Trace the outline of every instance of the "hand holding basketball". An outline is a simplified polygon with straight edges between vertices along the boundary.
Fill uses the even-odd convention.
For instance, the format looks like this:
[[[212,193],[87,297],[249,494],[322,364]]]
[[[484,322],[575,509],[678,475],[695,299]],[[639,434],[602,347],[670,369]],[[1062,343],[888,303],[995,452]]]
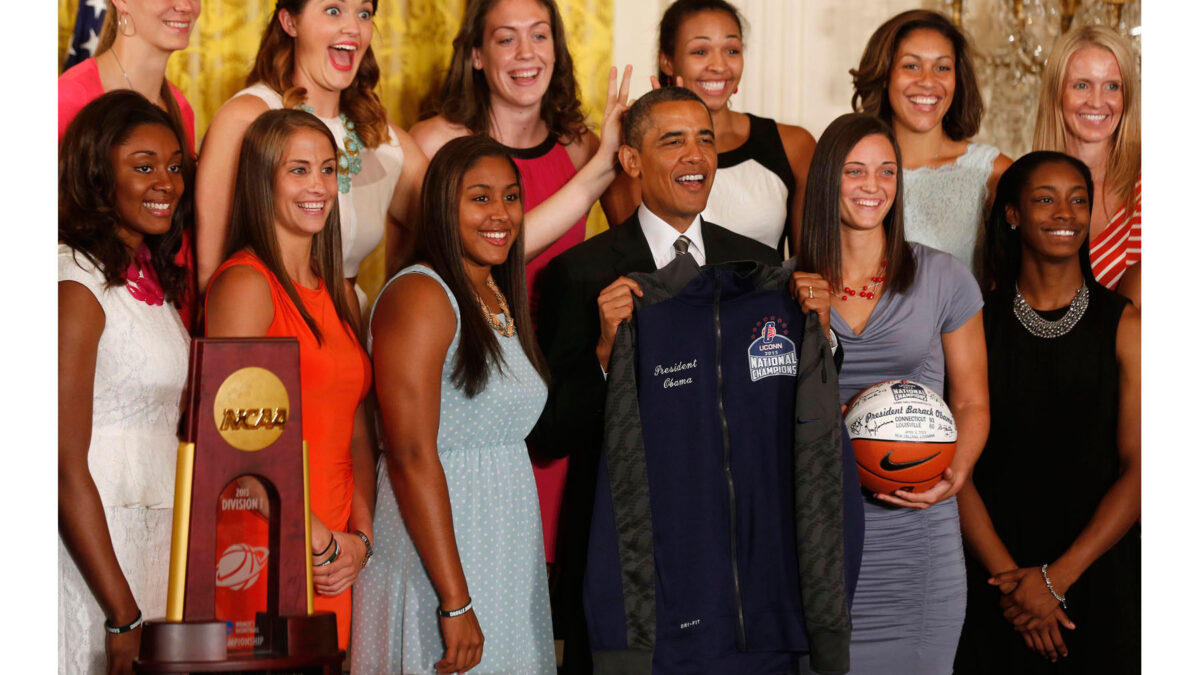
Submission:
[[[910,489],[900,489],[890,493],[875,493],[875,498],[893,505],[919,509],[924,509],[953,496],[961,489],[965,481],[958,478],[957,474],[948,466],[942,474],[942,479],[931,487],[921,492],[915,492]]]
[[[831,295],[829,283],[818,274],[798,271],[792,274],[789,288],[792,296],[800,305],[804,312],[816,311],[827,339],[830,328],[830,317]]]

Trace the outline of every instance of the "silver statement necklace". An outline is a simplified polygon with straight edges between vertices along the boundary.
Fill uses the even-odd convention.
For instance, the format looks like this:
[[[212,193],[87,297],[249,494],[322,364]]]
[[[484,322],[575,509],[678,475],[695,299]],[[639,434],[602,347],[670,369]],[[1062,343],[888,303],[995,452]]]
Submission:
[[[1036,337],[1047,339],[1058,338],[1070,332],[1078,322],[1087,309],[1089,300],[1089,292],[1085,282],[1076,292],[1065,315],[1054,321],[1050,321],[1044,318],[1028,305],[1020,292],[1019,287],[1015,285],[1016,292],[1013,302],[1013,312],[1018,321],[1028,332]]]

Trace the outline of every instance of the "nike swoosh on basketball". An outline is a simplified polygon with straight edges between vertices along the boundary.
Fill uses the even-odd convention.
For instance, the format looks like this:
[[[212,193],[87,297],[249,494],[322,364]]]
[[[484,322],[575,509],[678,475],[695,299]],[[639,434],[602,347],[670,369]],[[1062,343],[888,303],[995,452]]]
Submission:
[[[880,461],[880,467],[886,471],[895,471],[920,465],[929,461],[941,454],[939,451],[925,458],[906,462],[894,462],[890,459],[894,451],[889,450]]]

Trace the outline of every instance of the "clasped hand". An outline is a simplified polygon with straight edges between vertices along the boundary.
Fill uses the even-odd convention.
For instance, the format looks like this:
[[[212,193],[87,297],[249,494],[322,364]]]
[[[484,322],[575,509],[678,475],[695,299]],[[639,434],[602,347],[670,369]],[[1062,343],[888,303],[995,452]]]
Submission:
[[[1066,657],[1068,653],[1059,626],[1073,630],[1075,626],[1046,586],[1040,567],[1027,567],[1000,573],[990,578],[988,583],[999,588],[1002,595],[999,602],[1003,615],[1021,635],[1029,648],[1052,662],[1056,662],[1059,657]]]

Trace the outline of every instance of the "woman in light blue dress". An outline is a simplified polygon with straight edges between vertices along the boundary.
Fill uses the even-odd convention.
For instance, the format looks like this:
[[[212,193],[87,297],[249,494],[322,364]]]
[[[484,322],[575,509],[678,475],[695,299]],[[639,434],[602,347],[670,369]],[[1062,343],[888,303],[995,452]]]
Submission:
[[[414,260],[385,285],[372,313],[368,346],[373,354],[381,423],[386,442],[379,474],[373,559],[355,586],[352,672],[363,675],[403,673],[554,674],[555,665],[537,496],[524,439],[537,420],[546,399],[545,366],[531,330],[524,275],[521,188],[516,167],[500,145],[484,135],[452,139],[433,158],[422,193],[422,222]]]

